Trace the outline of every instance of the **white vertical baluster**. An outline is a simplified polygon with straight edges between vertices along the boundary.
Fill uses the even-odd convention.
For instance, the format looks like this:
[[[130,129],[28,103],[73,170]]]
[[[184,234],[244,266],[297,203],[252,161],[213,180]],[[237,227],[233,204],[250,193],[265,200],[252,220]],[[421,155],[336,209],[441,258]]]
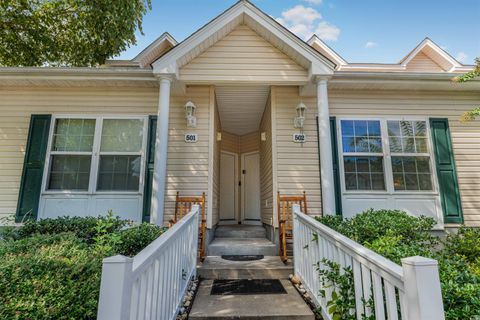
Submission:
[[[378,274],[373,271],[372,272],[373,297],[375,306],[375,316],[377,320],[384,320],[385,318],[385,312],[384,303],[383,292],[382,279]]]
[[[362,319],[362,315],[364,311],[362,300],[363,293],[362,286],[362,272],[360,263],[357,260],[353,259],[353,265],[354,285],[355,297],[356,311],[357,319],[360,320]]]
[[[396,297],[395,288],[392,284],[385,280],[384,282],[385,288],[386,307],[387,311],[387,316],[388,320],[398,320],[397,298]]]

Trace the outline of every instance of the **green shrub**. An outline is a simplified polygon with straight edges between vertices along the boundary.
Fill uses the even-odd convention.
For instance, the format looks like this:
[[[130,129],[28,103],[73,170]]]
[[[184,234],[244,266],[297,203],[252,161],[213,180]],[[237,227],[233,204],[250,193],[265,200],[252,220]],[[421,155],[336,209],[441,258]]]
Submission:
[[[96,317],[103,257],[119,254],[134,256],[146,246],[163,233],[165,229],[154,225],[144,224],[125,229],[130,223],[114,217],[111,212],[104,218],[69,218],[49,219],[36,222],[29,222],[23,227],[5,233],[0,242],[0,319],[95,319]]]
[[[120,242],[117,244],[116,249],[117,253],[122,255],[129,256],[134,256],[163,233],[167,230],[164,228],[146,223],[142,224],[120,232]]]
[[[36,235],[16,241],[8,241],[0,242],[0,319],[96,319],[96,314],[102,263],[102,258],[82,240],[71,234],[56,234],[54,235]]]
[[[429,244],[436,243],[436,238],[429,233],[436,222],[431,218],[423,217],[414,217],[402,211],[394,210],[376,210],[370,209],[352,218],[344,220],[340,222],[338,218],[324,217],[318,217],[317,220],[321,222],[361,244],[370,243],[382,237],[390,235],[401,236],[401,243],[406,243],[421,242],[425,244]]]
[[[117,216],[116,218],[108,217],[62,217],[54,219],[45,219],[37,221],[28,221],[18,230],[19,238],[24,238],[36,234],[56,234],[66,232],[72,232],[78,237],[90,244],[94,242],[93,238],[98,234],[97,225],[98,221],[111,221],[110,225],[107,232],[114,232],[120,230],[130,224],[127,220],[120,220]]]
[[[447,237],[445,244],[445,251],[450,254],[460,255],[466,259],[469,263],[480,264],[480,228],[461,227],[456,234],[452,234]]]

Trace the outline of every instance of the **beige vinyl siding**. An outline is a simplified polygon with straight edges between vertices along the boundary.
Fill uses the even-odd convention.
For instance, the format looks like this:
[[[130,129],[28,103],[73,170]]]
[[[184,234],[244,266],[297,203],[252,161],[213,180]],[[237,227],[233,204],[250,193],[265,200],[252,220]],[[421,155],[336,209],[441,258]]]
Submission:
[[[330,110],[332,115],[339,116],[390,116],[394,117],[409,116],[448,118],[450,127],[462,201],[465,223],[471,226],[480,226],[480,142],[480,126],[478,122],[460,123],[459,118],[462,113],[480,104],[480,94],[461,92],[456,93],[442,92],[391,92],[369,91],[355,92],[335,91],[329,93]]]
[[[205,191],[207,201],[206,208],[209,208],[208,182],[209,164],[209,135],[211,94],[209,86],[189,86],[187,90],[186,97],[181,96],[177,97],[171,97],[170,107],[169,128],[169,138],[167,168],[167,179],[164,221],[174,218],[175,200],[176,192],[179,191],[182,196],[193,196],[200,195]],[[196,128],[188,128],[186,124],[184,106],[188,98],[195,102],[196,108],[197,125]],[[184,139],[186,133],[194,133],[198,134],[198,142],[194,143],[186,143]]]
[[[220,81],[253,81],[278,82],[279,80],[286,81],[307,81],[308,71],[302,67],[278,49],[266,41],[251,29],[244,25],[240,25],[230,33],[196,58],[180,69],[180,79],[184,81],[199,81],[203,80]]]
[[[272,154],[272,125],[271,100],[269,97],[260,125],[260,132],[264,132],[266,136],[266,141],[260,141],[260,167],[261,211],[261,218],[263,223],[273,225],[273,177]]]
[[[239,154],[239,138],[237,135],[227,132],[223,131],[222,133],[221,150],[233,153]]]
[[[244,153],[248,153],[258,151],[260,147],[260,135],[258,131],[256,131],[245,135],[239,136],[239,150],[240,154]]]
[[[314,215],[321,215],[321,204],[318,149],[316,119],[316,97],[299,97],[299,87],[272,87],[272,103],[274,127],[274,150],[274,177],[276,174],[276,189],[283,195],[301,195],[304,190],[307,195],[308,209],[308,213]],[[303,130],[308,140],[304,143],[294,143],[292,135],[301,130],[293,128],[293,123],[296,112],[295,108],[301,100],[306,104],[307,108],[305,125]],[[273,214],[276,215],[276,207]]]
[[[73,114],[118,115],[152,115],[157,113],[158,99],[158,88],[127,87],[123,88],[104,87],[86,88],[74,88],[62,87],[58,88],[22,87],[14,88],[2,87],[0,93],[0,218],[14,214],[16,210],[19,189],[31,114]]]
[[[420,52],[407,64],[406,69],[407,72],[443,72],[446,71],[442,69],[440,65],[439,65],[424,53]]]

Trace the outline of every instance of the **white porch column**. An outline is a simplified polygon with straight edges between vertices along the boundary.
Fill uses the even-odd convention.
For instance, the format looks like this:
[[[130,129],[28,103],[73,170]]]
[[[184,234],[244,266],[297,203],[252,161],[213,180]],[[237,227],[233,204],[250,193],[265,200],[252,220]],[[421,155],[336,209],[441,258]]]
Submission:
[[[317,106],[318,110],[319,134],[321,178],[322,198],[322,203],[323,213],[326,215],[332,215],[336,214],[335,201],[335,194],[333,168],[332,150],[330,124],[330,119],[328,99],[327,82],[327,78],[319,78],[317,81]]]
[[[155,150],[154,171],[152,187],[151,218],[151,223],[159,225],[163,225],[165,194],[166,185],[167,163],[168,138],[169,134],[169,118],[170,96],[170,91],[172,79],[170,76],[160,76],[159,101],[158,105]]]

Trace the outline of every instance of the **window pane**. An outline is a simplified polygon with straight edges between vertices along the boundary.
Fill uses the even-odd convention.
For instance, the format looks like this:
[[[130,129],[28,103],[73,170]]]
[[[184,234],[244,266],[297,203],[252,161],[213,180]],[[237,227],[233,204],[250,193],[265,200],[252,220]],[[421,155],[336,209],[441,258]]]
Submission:
[[[100,158],[97,191],[139,191],[139,182],[141,163],[141,157],[136,155],[132,156],[124,156],[116,155],[112,156],[102,155]]]
[[[414,124],[414,135],[418,137],[422,137],[426,136],[426,122],[424,121],[415,121]]]
[[[101,145],[101,151],[106,152],[140,152],[142,148],[143,134],[144,121],[139,119],[105,119],[103,122]]]
[[[373,157],[351,156],[344,157],[345,185],[347,190],[385,190],[385,185],[383,167],[383,157],[371,156]]]
[[[433,190],[432,179],[430,167],[430,157],[422,157],[414,156],[416,157],[394,156],[392,160],[393,179],[395,190],[428,191]]]
[[[92,151],[93,141],[95,129],[95,119],[57,119],[55,125],[53,136],[52,151],[88,152]]]
[[[380,122],[378,121],[368,121],[368,135],[371,137],[375,136],[380,137],[381,135]]]
[[[412,121],[400,121],[400,127],[402,136],[407,137],[414,136],[413,131]]]
[[[344,137],[342,140],[343,148],[343,152],[355,152],[355,144],[354,137]]]
[[[342,132],[342,136],[354,136],[354,122],[350,120],[342,120],[341,123]]]
[[[389,137],[390,151],[393,153],[428,153],[428,149],[426,137],[426,121],[387,121],[387,126]]]
[[[63,190],[88,191],[91,162],[91,156],[81,155],[52,155],[49,177],[48,190]]]
[[[382,153],[382,142],[381,137],[380,122],[375,120],[341,120],[342,132],[342,136],[343,152],[375,153]]]

